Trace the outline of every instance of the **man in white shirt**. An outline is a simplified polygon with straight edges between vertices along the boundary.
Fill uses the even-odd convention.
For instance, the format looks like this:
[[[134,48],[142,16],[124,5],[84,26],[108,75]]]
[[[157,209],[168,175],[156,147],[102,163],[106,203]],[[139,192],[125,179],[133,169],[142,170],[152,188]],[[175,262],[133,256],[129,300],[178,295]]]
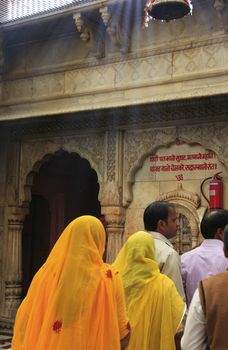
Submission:
[[[183,336],[181,342],[182,350],[204,350],[211,349],[228,350],[228,335],[227,331],[228,317],[228,292],[227,294],[228,286],[228,271],[226,271],[210,277],[202,281],[196,290],[192,299],[190,306]],[[225,257],[228,257],[228,224],[224,231],[224,251]]]
[[[144,224],[145,230],[149,232],[153,236],[155,244],[156,252],[157,259],[160,271],[171,279],[172,279],[176,286],[177,290],[183,299],[185,299],[185,293],[184,293],[181,275],[181,271],[180,258],[178,253],[174,249],[172,244],[169,239],[176,236],[177,231],[178,227],[178,223],[176,210],[174,204],[164,201],[157,201],[152,203],[145,209],[144,216]]]

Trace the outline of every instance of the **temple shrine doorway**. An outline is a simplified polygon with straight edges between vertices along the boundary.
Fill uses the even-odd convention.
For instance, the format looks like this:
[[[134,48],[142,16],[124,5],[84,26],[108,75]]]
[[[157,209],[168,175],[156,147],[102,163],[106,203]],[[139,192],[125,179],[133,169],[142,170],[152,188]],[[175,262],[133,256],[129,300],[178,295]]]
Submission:
[[[53,246],[66,225],[75,218],[86,214],[93,215],[97,217],[101,217],[100,204],[98,200],[99,186],[96,173],[91,167],[88,161],[75,154],[70,154],[64,151],[59,151],[40,167],[39,172],[34,175],[33,185],[31,191],[32,197],[29,214],[25,219],[22,237],[22,298],[26,294],[28,287],[34,275],[46,259]]]

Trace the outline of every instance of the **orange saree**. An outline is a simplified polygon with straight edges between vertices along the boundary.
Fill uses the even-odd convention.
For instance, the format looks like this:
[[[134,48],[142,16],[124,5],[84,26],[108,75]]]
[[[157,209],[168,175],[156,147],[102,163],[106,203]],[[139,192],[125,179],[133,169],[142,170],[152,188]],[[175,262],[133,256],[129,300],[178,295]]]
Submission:
[[[91,216],[83,216],[71,222],[65,229],[52,250],[47,260],[34,277],[27,295],[18,310],[15,323],[12,345],[12,350],[66,350],[70,349],[85,350],[120,350],[120,340],[128,334],[127,319],[125,308],[124,294],[120,278],[113,271],[111,267],[104,263],[102,259],[105,243],[105,231],[101,221]]]

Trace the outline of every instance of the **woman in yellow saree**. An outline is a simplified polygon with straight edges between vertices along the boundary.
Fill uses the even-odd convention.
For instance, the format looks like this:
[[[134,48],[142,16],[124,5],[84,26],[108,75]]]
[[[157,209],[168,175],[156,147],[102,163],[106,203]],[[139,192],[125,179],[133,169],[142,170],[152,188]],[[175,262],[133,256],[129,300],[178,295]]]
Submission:
[[[36,274],[32,282],[27,295],[18,310],[15,323],[11,350],[120,350],[121,346],[121,339],[126,339],[129,333],[129,326],[125,309],[124,292],[119,275],[114,272],[112,268],[103,262],[102,257],[105,245],[105,231],[101,222],[93,216],[83,216],[71,222],[66,228],[56,243],[45,263]]]
[[[114,263],[114,267],[118,270],[122,277],[125,293],[127,308],[131,326],[131,338],[127,350],[175,350],[175,345],[174,336],[181,322],[185,309],[185,305],[178,293],[173,282],[166,276],[160,273],[156,259],[154,241],[151,235],[145,232],[138,232],[129,237],[129,238],[119,253]]]

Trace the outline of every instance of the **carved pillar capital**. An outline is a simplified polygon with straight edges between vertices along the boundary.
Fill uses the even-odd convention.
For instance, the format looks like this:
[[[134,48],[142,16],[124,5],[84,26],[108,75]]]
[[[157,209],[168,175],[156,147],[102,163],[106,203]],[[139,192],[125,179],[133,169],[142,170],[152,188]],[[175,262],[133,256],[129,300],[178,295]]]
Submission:
[[[102,213],[105,217],[106,226],[107,240],[108,238],[107,249],[107,257],[106,255],[107,262],[112,263],[115,259],[115,258],[122,246],[123,242],[123,236],[126,213],[126,212],[125,208],[118,206],[105,206],[101,208]]]
[[[10,206],[8,209],[8,224],[11,225],[19,225],[23,224],[25,217],[29,212],[29,209],[26,207],[22,207]]]
[[[101,203],[101,206],[117,206],[121,205],[122,199],[122,187],[119,186],[118,182],[114,181],[109,181],[102,185],[101,184],[101,189],[99,199]]]

